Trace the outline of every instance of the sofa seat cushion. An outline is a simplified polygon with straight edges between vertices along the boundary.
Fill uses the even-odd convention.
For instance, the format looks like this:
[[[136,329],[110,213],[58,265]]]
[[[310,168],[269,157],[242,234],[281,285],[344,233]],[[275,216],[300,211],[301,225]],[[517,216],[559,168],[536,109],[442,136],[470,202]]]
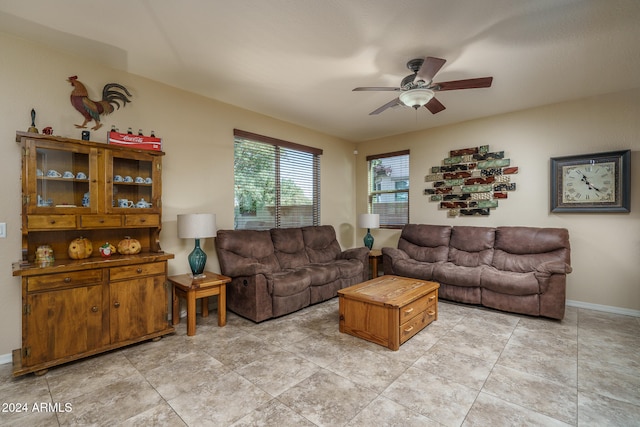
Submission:
[[[363,269],[363,264],[359,260],[355,259],[343,259],[334,261],[334,265],[338,267],[340,274],[340,278],[348,278],[356,276],[362,275]]]
[[[310,264],[299,268],[296,270],[303,272],[310,278],[310,286],[320,286],[337,280],[340,276],[340,269],[333,263],[325,263],[321,264]]]
[[[400,259],[393,263],[393,268],[394,274],[401,276],[425,280],[433,280],[433,275],[434,267],[439,263],[431,263],[418,261],[414,259]]]
[[[482,272],[485,268],[485,266],[473,267],[460,266],[450,262],[437,264],[434,269],[433,276],[434,280],[441,283],[454,284],[457,286],[470,287],[479,287],[481,284],[481,276]]]
[[[496,269],[492,267],[486,267],[481,276],[481,287],[502,294],[522,296],[525,295],[540,294],[540,289],[539,282],[533,272],[524,273],[504,271]]]
[[[273,296],[290,296],[302,292],[310,286],[311,278],[304,270],[288,270],[287,271],[277,272],[266,275],[269,289]]]

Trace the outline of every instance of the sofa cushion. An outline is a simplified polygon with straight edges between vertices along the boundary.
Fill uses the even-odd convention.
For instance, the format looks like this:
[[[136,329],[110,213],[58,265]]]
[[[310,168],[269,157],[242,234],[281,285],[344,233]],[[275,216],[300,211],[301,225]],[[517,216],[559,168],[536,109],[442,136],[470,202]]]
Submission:
[[[347,278],[362,275],[363,268],[363,264],[359,260],[355,259],[341,259],[334,262],[334,263],[338,268],[340,273],[340,277]]]
[[[310,263],[306,252],[301,228],[285,228],[283,229],[271,229],[270,231],[275,253],[281,268],[286,269],[296,268]]]
[[[273,296],[290,296],[302,292],[310,286],[311,278],[304,270],[287,270],[266,275],[268,286]]]
[[[301,228],[308,258],[311,263],[324,263],[334,261],[342,251],[337,241],[334,228],[328,224],[324,226],[310,226]]]
[[[309,264],[299,268],[298,270],[302,271],[310,277],[310,286],[320,286],[336,280],[340,277],[340,269],[333,263],[326,263],[322,264]]]
[[[454,226],[451,232],[450,245],[448,259],[451,263],[459,266],[474,267],[482,265],[490,265],[493,258],[493,249],[495,238],[495,228],[487,227],[461,226]]]
[[[433,274],[436,263],[422,262],[412,259],[399,259],[393,263],[393,271],[395,275],[425,280],[434,280]]]
[[[219,262],[222,274],[233,277],[246,276],[275,272],[280,270],[279,264],[274,252],[274,248],[269,231],[245,230],[217,230],[216,247]]]
[[[511,227],[497,227],[492,265],[499,270],[517,272],[530,272],[535,270],[538,265],[553,261],[563,261],[570,265],[570,252],[569,235],[567,229],[553,228]]]
[[[525,295],[540,294],[540,288],[539,283],[533,272],[516,272],[499,270],[492,267],[484,267],[481,277],[481,287],[498,293],[510,295],[516,295],[520,296]]]
[[[433,273],[433,279],[438,282],[449,284],[453,284],[457,286],[470,287],[479,287],[481,283],[481,273],[485,266],[473,267],[460,266],[450,262],[440,263],[435,265]]]
[[[422,262],[443,262],[448,261],[449,243],[451,232],[451,227],[447,226],[430,225],[422,224],[407,224],[403,228],[398,244],[398,249],[402,250],[408,254],[410,258]]]

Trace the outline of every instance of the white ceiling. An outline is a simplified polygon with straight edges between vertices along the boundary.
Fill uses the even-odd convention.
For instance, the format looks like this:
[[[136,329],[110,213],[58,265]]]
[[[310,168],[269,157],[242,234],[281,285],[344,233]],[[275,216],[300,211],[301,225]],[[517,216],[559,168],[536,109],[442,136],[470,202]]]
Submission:
[[[234,105],[352,141],[363,141],[542,105],[640,87],[640,0],[181,0],[0,0],[0,31],[32,39],[120,69]],[[356,86],[398,86],[402,78],[411,72],[404,66],[409,59],[433,55],[448,60],[433,81],[445,81],[487,76],[494,76],[492,88],[451,91],[435,94],[447,109],[433,116],[427,109],[393,108],[371,117],[368,113],[396,97],[397,92],[351,92]]]

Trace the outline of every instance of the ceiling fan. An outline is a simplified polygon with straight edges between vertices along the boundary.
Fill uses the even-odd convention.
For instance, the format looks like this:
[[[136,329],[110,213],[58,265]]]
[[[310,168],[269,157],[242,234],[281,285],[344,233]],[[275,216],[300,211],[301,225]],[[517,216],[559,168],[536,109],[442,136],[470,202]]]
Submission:
[[[433,78],[447,60],[433,57],[413,59],[408,61],[406,65],[413,73],[405,77],[401,82],[400,87],[357,87],[352,91],[401,91],[401,95],[368,114],[375,115],[389,108],[398,105],[405,105],[417,109],[424,106],[433,114],[443,111],[446,107],[434,97],[435,92],[451,90],[482,88],[491,87],[493,77],[485,77],[444,82],[434,83]]]

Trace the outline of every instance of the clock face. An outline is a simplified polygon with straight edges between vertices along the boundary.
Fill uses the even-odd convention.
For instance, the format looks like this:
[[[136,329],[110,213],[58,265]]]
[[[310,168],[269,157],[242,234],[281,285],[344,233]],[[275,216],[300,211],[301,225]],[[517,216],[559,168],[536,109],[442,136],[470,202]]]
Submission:
[[[583,203],[587,204],[600,203],[610,203],[615,201],[616,188],[615,187],[615,162],[603,162],[601,163],[592,162],[588,163],[570,165],[562,167],[562,203]]]

